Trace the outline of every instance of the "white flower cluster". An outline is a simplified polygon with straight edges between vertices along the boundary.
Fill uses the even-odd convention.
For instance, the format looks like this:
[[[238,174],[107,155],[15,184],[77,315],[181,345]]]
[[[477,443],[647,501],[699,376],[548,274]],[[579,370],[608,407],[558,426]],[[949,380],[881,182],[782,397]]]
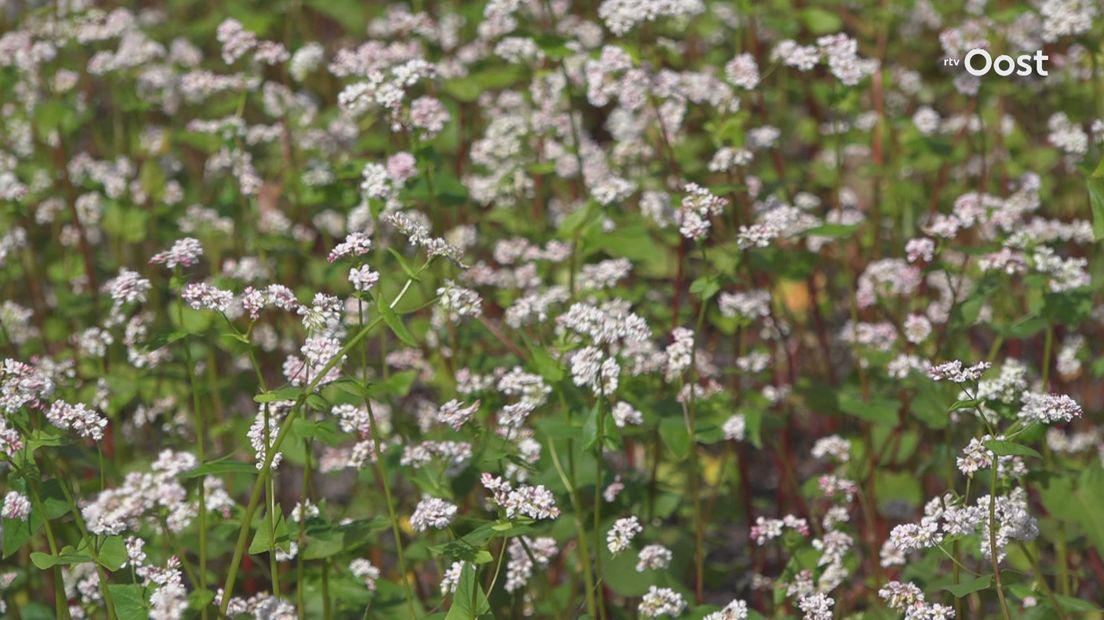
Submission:
[[[99,441],[103,439],[108,422],[107,418],[95,410],[82,403],[72,404],[60,400],[54,402],[45,414],[50,423],[59,428],[72,430],[82,437]]]
[[[640,615],[647,618],[657,618],[665,616],[676,618],[680,616],[687,607],[687,603],[681,594],[671,588],[652,586],[641,598],[638,608]]]
[[[915,584],[892,581],[881,588],[878,594],[886,603],[888,607],[904,615],[905,620],[952,620],[956,616],[953,608],[940,604],[927,602],[922,591]]]
[[[555,519],[559,517],[560,511],[551,492],[542,485],[533,486],[527,485],[521,485],[515,489],[508,481],[489,473],[483,473],[481,479],[483,486],[491,492],[493,502],[505,510],[507,518],[527,517],[535,520],[550,519]]]
[[[411,526],[417,533],[430,529],[443,529],[448,527],[458,510],[458,506],[441,499],[427,496],[420,501],[410,519]]]
[[[175,242],[169,249],[154,255],[149,261],[152,264],[161,264],[170,269],[174,269],[179,266],[186,267],[196,264],[203,253],[203,249],[199,241],[193,238],[183,238]]]
[[[598,14],[610,31],[619,36],[624,35],[642,23],[653,21],[663,17],[689,17],[704,12],[705,6],[701,0],[603,0],[598,9]]]
[[[608,549],[612,555],[616,555],[626,550],[630,547],[632,539],[643,530],[638,518],[634,516],[617,519],[607,532],[606,540]]]

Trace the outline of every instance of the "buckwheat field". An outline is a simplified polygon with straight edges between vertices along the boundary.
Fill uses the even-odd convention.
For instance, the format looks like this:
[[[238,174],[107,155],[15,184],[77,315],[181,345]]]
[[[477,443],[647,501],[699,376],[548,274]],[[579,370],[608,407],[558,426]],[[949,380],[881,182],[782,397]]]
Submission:
[[[1104,4],[1099,0],[413,0],[413,4],[348,0],[0,1],[0,616],[16,619],[545,619],[1104,619],[1104,295]]]

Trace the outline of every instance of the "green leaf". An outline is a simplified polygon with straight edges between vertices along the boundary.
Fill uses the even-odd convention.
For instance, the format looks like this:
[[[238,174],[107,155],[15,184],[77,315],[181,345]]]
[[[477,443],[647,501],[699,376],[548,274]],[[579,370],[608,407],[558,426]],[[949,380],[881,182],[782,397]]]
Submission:
[[[970,399],[966,400],[957,400],[948,408],[953,411],[962,410],[969,410],[976,409],[979,405],[981,401],[974,399]]]
[[[1063,609],[1070,612],[1083,613],[1099,612],[1100,608],[1091,602],[1083,599],[1058,594],[1054,594],[1059,604]]]
[[[93,558],[86,553],[73,551],[72,547],[67,547],[56,555],[39,552],[31,553],[30,557],[33,564],[41,570],[46,570],[55,566],[78,564],[93,561]]]
[[[841,20],[836,14],[825,9],[814,7],[810,7],[802,11],[800,15],[801,19],[813,34],[822,35],[838,32],[842,24]]]
[[[302,393],[302,388],[288,385],[277,389],[264,392],[254,396],[254,401],[258,403],[265,403],[279,401],[293,401],[298,399]]]
[[[119,570],[126,563],[128,556],[124,540],[121,536],[112,536],[103,540],[99,548],[97,562],[112,572]]]
[[[148,352],[154,351],[185,338],[188,336],[188,332],[181,330],[177,330],[167,333],[163,333],[155,336],[144,344],[144,349]]]
[[[391,255],[399,262],[400,266],[408,278],[416,282],[420,281],[419,275],[417,273],[402,254],[397,251],[393,248],[389,247],[388,250]]]
[[[270,522],[267,514],[263,516],[248,550],[249,554],[253,555],[280,549],[287,551],[290,547],[290,540],[288,524],[281,511],[276,515],[274,528],[270,527]]]
[[[305,439],[317,439],[329,445],[336,445],[341,439],[340,434],[335,422],[331,419],[317,421],[313,421],[300,418],[292,422],[292,431],[299,437]]]
[[[670,449],[673,454],[680,459],[686,458],[690,452],[690,447],[691,443],[685,420],[679,417],[668,417],[662,419],[659,424],[659,430],[661,438],[666,446]]]
[[[207,476],[219,475],[237,473],[245,473],[254,474],[258,471],[253,463],[235,460],[232,454],[215,460],[209,461],[198,467],[181,473],[178,477],[182,479],[192,479]]]
[[[6,559],[15,553],[26,544],[43,523],[41,517],[32,507],[32,512],[26,521],[3,518],[3,557]]]
[[[149,616],[149,607],[146,592],[143,586],[135,584],[109,584],[108,588],[114,603],[116,613],[119,620],[146,620]]]
[[[390,306],[381,296],[377,304],[378,309],[384,321],[395,335],[407,346],[416,347],[417,343],[413,336],[409,331],[401,319]]]
[[[533,38],[543,53],[549,58],[553,60],[557,60],[565,58],[571,55],[572,51],[567,45],[568,40],[562,36],[551,34],[542,34]]]
[[[595,202],[589,201],[586,205],[573,211],[561,220],[557,235],[561,238],[570,238],[583,229],[591,220],[599,215],[602,211],[601,207]]]
[[[331,557],[341,552],[345,545],[345,536],[343,531],[334,528],[327,523],[320,526],[307,526],[307,538],[303,556],[304,560],[313,560]]]
[[[805,231],[804,235],[813,236],[835,238],[840,238],[849,236],[859,229],[859,225],[853,225],[833,223],[826,223]]]
[[[101,224],[104,230],[124,243],[135,243],[141,241],[146,237],[148,213],[143,210],[135,208],[127,209],[116,203],[109,203],[105,209]]]
[[[557,384],[564,378],[565,372],[561,363],[556,360],[542,347],[529,347],[529,358],[534,370],[543,378],[552,384]]]
[[[1046,319],[1040,316],[1030,315],[1002,329],[1006,337],[1020,339],[1032,336],[1042,331],[1047,325]]]
[[[598,438],[598,428],[599,404],[597,403],[588,411],[584,421],[581,436],[584,449],[591,449],[597,444]]]
[[[845,413],[871,423],[896,425],[898,421],[898,404],[896,400],[878,396],[873,396],[868,400],[864,401],[858,392],[850,391],[842,391],[839,396],[839,408]]]
[[[1087,187],[1089,195],[1092,218],[1092,223],[1094,238],[1097,241],[1104,241],[1104,178],[1099,178],[1094,175],[1087,180]]]
[[[1082,471],[1078,479],[1077,488],[1074,495],[1080,508],[1076,515],[1094,545],[1098,551],[1104,552],[1104,470],[1099,466],[1093,466]]]
[[[367,393],[371,398],[381,399],[389,397],[401,398],[406,396],[409,392],[417,376],[417,371],[410,370],[393,373],[386,381],[371,384],[367,388]]]
[[[985,442],[984,446],[998,456],[1017,456],[1042,458],[1042,455],[1034,449],[1011,441],[1003,440],[990,440]]]
[[[468,562],[464,562],[458,585],[453,597],[453,601],[446,616],[446,620],[475,620],[490,612],[491,608],[487,597],[478,581],[478,572],[475,566]]]
[[[691,285],[689,291],[693,294],[698,296],[703,302],[708,300],[720,290],[720,284],[715,276],[703,276],[695,280]]]
[[[29,435],[26,441],[27,450],[32,453],[41,447],[55,447],[65,445],[71,442],[69,438],[65,436],[61,430],[51,426],[41,429],[33,430]]]
[[[613,256],[629,258],[634,261],[644,261],[654,258],[658,255],[662,256],[664,248],[656,244],[651,237],[648,229],[640,225],[628,225],[619,227],[611,231],[601,231],[588,239],[596,248],[600,249]]]
[[[461,537],[446,543],[430,547],[430,552],[439,557],[450,557],[478,564],[492,560],[486,548],[488,543],[492,538],[520,536],[529,533],[532,528],[526,523],[515,522],[506,530],[496,529],[496,525],[502,522],[495,522],[483,524]]]
[[[986,589],[991,587],[992,577],[989,573],[972,579],[968,579],[957,584],[951,584],[944,586],[944,590],[950,592],[957,598],[962,598],[972,593]]]

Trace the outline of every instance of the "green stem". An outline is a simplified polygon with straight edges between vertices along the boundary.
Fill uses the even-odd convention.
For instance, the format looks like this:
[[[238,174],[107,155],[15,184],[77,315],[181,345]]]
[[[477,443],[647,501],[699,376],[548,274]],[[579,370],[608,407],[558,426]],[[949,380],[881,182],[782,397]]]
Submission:
[[[396,549],[406,605],[412,618],[416,616],[413,593],[408,578],[404,550],[399,523],[391,493],[389,478],[386,469],[378,425],[371,402],[366,393],[365,404],[368,412],[375,456],[372,460],[374,472],[383,489],[392,533]],[[367,384],[367,352],[366,347],[361,349],[362,359],[362,369],[365,374],[365,384]],[[363,301],[358,299],[358,316],[360,323],[364,325]],[[404,294],[412,280],[408,280],[400,295]]]
[[[695,436],[696,428],[696,398],[697,372],[696,358],[698,335],[702,333],[707,304],[705,299],[701,299],[691,349],[691,380],[688,405],[685,412],[687,431],[690,441],[691,488],[694,524],[695,558],[695,591],[696,601],[700,604],[704,599],[704,524],[702,518],[700,484],[701,479],[699,457]],[[704,244],[702,247],[702,260],[708,265]]]
[[[605,426],[605,398],[604,393],[599,397],[597,404],[597,432],[595,478],[593,528],[594,560],[596,578],[601,579],[601,517],[602,493],[603,449]],[[599,618],[605,620],[606,616],[605,602],[602,588],[597,587],[597,583],[596,602]]]
[[[60,567],[55,564],[54,569],[55,612],[58,617],[67,620],[71,618],[67,599],[64,589],[64,583]],[[26,478],[31,492],[35,511],[45,514],[44,505],[38,492],[37,483],[33,478]],[[55,537],[49,520],[44,518],[44,528],[48,545],[51,555],[58,556],[58,550]],[[113,606],[109,606],[109,616],[113,613]]]
[[[260,474],[255,481],[243,515],[241,526],[223,589],[223,596],[220,606],[220,615],[225,616],[230,600],[251,530],[252,521],[264,490],[266,479],[265,472],[270,471],[274,458],[296,419],[308,394],[312,393],[322,378],[354,347],[373,329],[383,321],[381,317],[375,319],[363,328],[328,362],[296,400],[289,414],[282,423],[272,444],[266,449]]]
[[[996,499],[997,487],[998,459],[994,458],[992,462],[991,473],[991,485],[989,499],[988,516],[989,520],[988,527],[989,549],[999,603],[1004,620],[1011,620],[1011,618],[1005,597],[998,557],[998,551],[996,543],[996,530],[998,526],[996,519]]]
[[[205,461],[205,447],[206,439],[204,419],[201,408],[199,395],[195,380],[195,370],[189,344],[185,340],[184,344],[186,371],[192,396],[193,409],[196,427],[196,445],[198,462],[202,465]],[[205,478],[200,477],[197,484],[198,502],[198,582],[200,591],[205,593],[208,589],[206,572],[207,550],[207,543],[206,539],[207,529],[206,517]],[[200,611],[202,620],[208,619],[208,606],[204,605]],[[183,327],[183,311],[180,305],[180,322]]]
[[[589,618],[594,618],[597,614],[595,598],[595,586],[587,540],[583,525],[576,517],[573,521],[575,525],[584,580],[584,587]],[[554,466],[568,492],[571,503],[576,515],[581,514],[581,501],[577,490],[572,479],[568,475],[560,462],[554,441],[549,437],[549,452]]]
[[[281,425],[273,444],[267,447],[261,469],[262,473],[255,482],[243,516],[242,523],[223,589],[223,596],[220,606],[220,615],[225,616],[233,593],[233,588],[248,541],[252,522],[264,488],[265,472],[270,472],[274,458],[287,435],[307,398],[329,372],[334,367],[376,327],[384,321],[380,315],[364,326],[321,369],[297,398],[290,412]],[[399,303],[413,280],[408,279],[402,290],[390,304],[392,309]],[[423,271],[432,263],[431,258],[418,271]]]
[[[299,507],[298,547],[296,571],[296,595],[299,619],[305,618],[304,580],[305,574],[304,556],[305,542],[305,532],[307,517],[307,504],[311,482],[312,456],[312,443],[310,439],[305,439],[303,443],[306,459],[303,475],[303,489]]]
[[[322,588],[323,620],[332,620],[332,615],[329,582],[329,562],[324,562],[322,566]]]
[[[1067,620],[1067,617],[1056,596],[1053,590],[1047,581],[1042,569],[1037,560],[1024,543],[1020,541],[1019,545],[1035,572],[1038,580],[1053,609],[1058,616],[1060,620]]]

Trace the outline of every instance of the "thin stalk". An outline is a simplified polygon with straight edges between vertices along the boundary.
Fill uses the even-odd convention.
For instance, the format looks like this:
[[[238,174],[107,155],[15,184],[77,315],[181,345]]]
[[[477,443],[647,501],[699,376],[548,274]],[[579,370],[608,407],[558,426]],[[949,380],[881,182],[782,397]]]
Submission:
[[[60,619],[67,620],[71,618],[67,599],[64,589],[63,577],[59,566],[54,565],[55,612]],[[55,556],[59,554],[55,538],[52,528],[48,519],[44,519],[44,528],[50,553]],[[28,485],[32,495],[32,500],[37,511],[44,510],[42,501],[37,488],[37,484],[32,478],[28,478]]]
[[[193,411],[196,425],[196,445],[198,462],[202,465],[205,461],[205,447],[206,439],[204,419],[200,404],[199,392],[196,386],[194,364],[189,345],[186,341],[184,344],[186,371],[192,396]],[[201,477],[198,482],[198,582],[201,593],[207,591],[206,563],[207,559],[207,543],[206,539],[207,529],[206,517],[205,478]],[[204,605],[200,611],[202,620],[208,619],[208,605]],[[183,313],[181,305],[180,310],[180,321],[183,326]]]
[[[411,617],[416,617],[415,608],[412,589],[408,579],[404,550],[398,518],[396,513],[382,451],[382,445],[375,416],[371,401],[366,394],[365,403],[369,417],[375,457],[372,461],[374,472],[383,489],[392,533],[395,542],[404,594],[406,604]],[[367,381],[367,347],[361,349],[362,359],[362,368],[365,375],[365,385]],[[358,298],[358,311],[359,321],[363,326],[364,320],[363,301]],[[409,280],[400,295],[405,293],[411,281]]]
[[[575,518],[574,520],[585,584],[584,585],[588,614],[591,618],[596,617],[595,586],[587,540],[583,526],[579,519]],[[563,484],[568,490],[573,509],[576,515],[581,514],[581,502],[576,488],[573,481],[565,471],[559,459],[554,441],[549,437],[549,451],[554,467],[559,475]]]
[[[332,620],[332,614],[329,583],[329,562],[324,562],[322,566],[322,588],[323,620]]]
[[[1000,606],[1004,620],[1011,620],[1011,618],[1005,597],[1002,579],[999,565],[996,541],[996,503],[998,459],[993,459],[991,470],[991,483],[988,512],[989,522],[988,532],[990,557]]]
[[[503,539],[500,550],[495,572],[489,586],[486,591],[487,596],[491,595],[497,582],[499,574],[501,573],[502,564],[507,551],[507,539]]]
[[[595,575],[601,576],[601,515],[602,493],[603,447],[605,425],[604,390],[597,403],[597,434],[595,476],[593,529],[594,558]],[[606,617],[605,602],[602,590],[598,588],[596,602],[598,610],[598,617],[604,620]]]
[[[1056,596],[1053,590],[1047,581],[1040,565],[1038,561],[1022,541],[1019,545],[1037,575],[1038,580],[1053,609],[1061,620],[1067,620],[1067,617]]]
[[[271,446],[267,447],[262,465],[262,472],[270,471],[275,456],[290,430],[308,395],[314,392],[323,377],[376,327],[383,322],[382,315],[363,326],[321,369],[314,378],[298,396],[290,412],[281,425]],[[243,516],[242,523],[223,589],[223,596],[220,606],[220,615],[225,616],[233,593],[233,588],[248,541],[253,517],[259,504],[264,487],[264,475],[258,477],[254,484]],[[389,305],[392,309],[399,303],[413,280],[408,279],[401,292]],[[433,260],[429,259],[418,271],[424,271]]]
[[[960,541],[955,539],[952,547],[953,557],[952,555],[953,567],[953,583],[957,586],[960,582],[960,578],[961,568],[960,564],[961,560]],[[954,600],[955,618],[963,618],[962,603],[961,598],[955,596]]]
[[[376,451],[376,458],[373,464],[377,476],[380,480],[383,488],[392,532],[395,543],[402,583],[407,606],[412,618],[416,617],[412,588],[408,578],[404,551],[397,513],[396,513],[387,473],[384,468],[383,459],[379,449],[381,445],[377,433],[373,430],[374,440]],[[371,426],[376,429],[377,423],[369,401],[367,404]]]
[[[247,545],[253,519],[265,486],[265,471],[271,470],[272,461],[290,430],[304,403],[308,394],[313,392],[321,378],[325,376],[349,350],[358,344],[368,333],[382,322],[382,317],[375,319],[354,336],[323,368],[297,399],[290,412],[281,425],[273,442],[266,450],[261,469],[262,473],[255,481],[243,516],[242,523],[223,589],[223,598],[220,605],[220,615],[225,616],[237,577],[238,571]]]
[[[266,509],[266,521],[269,537],[272,547],[268,554],[271,582],[274,596],[279,597],[281,593],[280,579],[278,562],[276,556],[275,542],[276,536],[276,512],[277,508],[274,478],[270,470],[265,473],[266,483],[265,487]],[[269,427],[269,412],[267,402],[265,408],[265,418],[264,435],[265,445],[269,445],[270,432]]]
[[[700,464],[695,436],[696,428],[696,387],[697,381],[696,358],[698,335],[702,333],[707,305],[706,300],[702,299],[699,305],[696,327],[691,349],[691,380],[688,405],[685,412],[687,431],[690,442],[691,487],[694,527],[695,565],[695,595],[697,603],[701,604],[704,599],[704,532],[705,526],[702,518],[700,484]],[[702,259],[707,264],[704,245],[702,245]]]
[[[298,544],[300,551],[297,555],[296,578],[296,595],[299,619],[305,618],[305,603],[303,586],[305,574],[305,568],[302,550],[305,549],[305,531],[307,516],[307,504],[311,480],[312,445],[311,439],[304,439],[303,445],[306,456],[306,463],[304,468],[302,485],[303,489],[299,507],[299,519]]]
[[[1068,562],[1068,547],[1066,539],[1066,529],[1063,521],[1059,520],[1055,545],[1056,558],[1058,566],[1057,586],[1064,596],[1069,596],[1071,592]],[[1050,392],[1050,370],[1052,363],[1054,332],[1054,326],[1048,323],[1045,333],[1043,359],[1041,371],[1042,386],[1044,392]],[[1048,471],[1055,471],[1053,454],[1048,444],[1044,442],[1044,460]]]

